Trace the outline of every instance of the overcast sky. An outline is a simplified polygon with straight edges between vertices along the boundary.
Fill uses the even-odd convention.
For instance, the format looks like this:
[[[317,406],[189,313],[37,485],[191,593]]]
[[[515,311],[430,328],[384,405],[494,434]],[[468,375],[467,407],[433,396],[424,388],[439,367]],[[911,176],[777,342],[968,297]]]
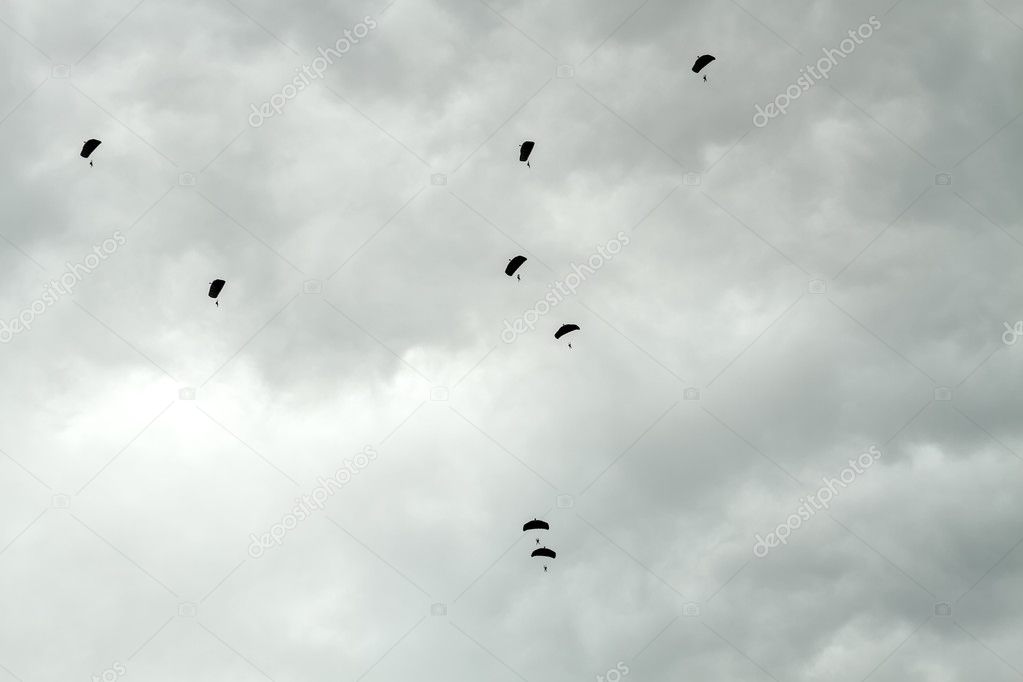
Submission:
[[[1023,361],[1023,221],[1023,5],[1015,0],[714,1],[646,0],[124,0],[0,2],[0,216],[0,682],[307,680],[565,680],[992,681],[1023,679]],[[506,329],[568,278],[579,286],[551,307],[510,343]],[[621,249],[580,278],[568,275],[613,242]],[[828,51],[841,51],[826,78],[806,75]],[[825,510],[806,501],[842,475]],[[516,254],[528,256],[520,282],[501,271]],[[551,522],[548,533],[522,533],[521,524],[537,516]],[[789,99],[786,111],[753,122],[759,107]],[[529,557],[537,538],[559,553],[553,561]],[[303,495],[323,501],[300,520],[292,511]],[[90,165],[77,153],[87,138],[103,140]],[[716,55],[703,80],[689,67],[703,53]],[[216,307],[205,293],[214,277],[228,281]],[[517,147],[535,139],[530,169],[518,162]],[[557,342],[552,333],[570,321],[582,329]],[[355,473],[322,487],[347,460]]]

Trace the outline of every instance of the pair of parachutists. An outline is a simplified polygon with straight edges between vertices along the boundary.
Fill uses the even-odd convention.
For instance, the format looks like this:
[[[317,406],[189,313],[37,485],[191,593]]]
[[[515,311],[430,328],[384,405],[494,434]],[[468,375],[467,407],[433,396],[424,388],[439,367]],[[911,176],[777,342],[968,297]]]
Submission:
[[[89,159],[93,153],[102,143],[99,139],[90,139],[84,142],[80,155],[83,158]],[[219,307],[219,301],[216,300],[224,286],[226,282],[222,279],[217,279],[210,283],[208,294],[210,298],[214,299],[217,306]],[[91,159],[88,165],[92,166],[94,165]]]
[[[89,159],[93,153],[102,143],[99,139],[90,139],[84,142],[80,155],[83,158]],[[216,300],[220,293],[226,283],[224,279],[217,279],[210,283],[208,294],[210,298],[214,299],[217,306],[219,307],[219,301]],[[89,165],[94,166],[93,162],[90,158]]]
[[[523,525],[523,532],[536,531],[542,530],[547,531],[551,528],[547,522],[538,519],[534,519]],[[532,550],[531,557],[542,557],[546,559],[552,559],[556,558],[556,552],[545,546]],[[543,571],[548,572],[548,567],[545,562]],[[539,538],[536,538],[536,544],[540,544]]]
[[[520,266],[528,260],[525,256],[519,255],[509,261],[505,269],[505,274],[509,276],[515,275]],[[569,333],[581,329],[577,324],[564,324],[559,327],[555,334],[555,339],[559,339]],[[521,280],[521,276],[516,275],[517,279]],[[572,348],[571,343],[568,343],[568,348]]]

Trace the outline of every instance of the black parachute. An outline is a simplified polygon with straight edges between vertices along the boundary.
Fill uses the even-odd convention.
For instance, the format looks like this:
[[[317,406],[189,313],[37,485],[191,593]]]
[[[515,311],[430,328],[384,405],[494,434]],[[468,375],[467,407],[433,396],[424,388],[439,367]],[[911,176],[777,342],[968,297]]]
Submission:
[[[509,262],[505,269],[505,274],[509,276],[514,275],[521,265],[525,263],[527,259],[525,256],[519,255],[509,261]]]
[[[225,285],[225,280],[221,279],[215,279],[210,285],[208,295],[210,298],[215,299],[218,297]],[[219,301],[216,301],[216,305],[219,306]]]
[[[526,163],[527,167],[530,167],[529,161],[529,157],[535,145],[534,141],[524,141],[520,146],[519,160]]]
[[[101,141],[96,139],[89,139],[83,143],[83,146],[80,155],[83,158],[89,158],[93,152],[101,143]],[[90,166],[94,164],[90,161]]]
[[[84,142],[83,147],[81,151],[81,157],[85,158],[89,158],[92,153],[101,143],[101,141],[96,139],[90,139]]]
[[[571,332],[579,330],[581,328],[577,325],[573,324],[563,324],[554,335],[554,339],[559,339],[563,336]]]
[[[552,550],[545,547],[540,547],[542,548],[535,549],[531,554],[532,557],[536,557],[540,556],[545,557],[552,559],[556,558],[556,552]]]
[[[699,56],[692,67],[692,71],[695,73],[700,73],[701,71],[706,65],[715,60],[714,56],[708,54],[704,54],[706,55]]]
[[[535,519],[530,521],[523,525],[523,530],[524,532],[532,530],[536,530],[540,529],[545,530],[549,530],[550,528],[549,524],[541,520]]]

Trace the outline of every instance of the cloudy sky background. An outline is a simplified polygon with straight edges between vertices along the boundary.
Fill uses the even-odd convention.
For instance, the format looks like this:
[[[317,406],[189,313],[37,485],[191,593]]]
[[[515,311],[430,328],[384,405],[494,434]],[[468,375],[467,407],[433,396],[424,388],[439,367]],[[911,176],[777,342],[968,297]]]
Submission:
[[[1004,323],[1022,319],[1023,2],[1004,0],[936,4],[922,0],[753,2],[436,0],[277,3],[269,0],[118,0],[1,2],[0,320],[17,318],[63,270],[120,230],[127,242],[0,350],[0,682],[90,679],[118,667],[126,678],[153,680],[591,680],[622,663],[634,680],[1017,680],[1023,676],[1023,506],[1022,349],[1003,343]],[[754,534],[770,532],[830,477],[875,443],[883,457],[766,558],[753,557]],[[260,559],[249,556],[250,533],[263,533],[336,469],[368,445],[380,455]],[[621,230],[631,242],[514,344],[502,343],[501,330]],[[874,14],[883,26],[766,128],[752,125],[753,114]],[[250,112],[368,15],[378,27],[261,127],[249,125]],[[519,526],[534,516],[548,517],[557,558],[546,575]],[[581,325],[571,351],[551,337],[564,321]],[[688,68],[705,51],[717,55],[706,84]],[[500,273],[516,253],[530,256],[520,283]],[[88,137],[103,139],[91,169],[77,152]],[[522,139],[537,140],[531,171],[516,161]],[[213,277],[228,280],[218,308],[204,294]]]

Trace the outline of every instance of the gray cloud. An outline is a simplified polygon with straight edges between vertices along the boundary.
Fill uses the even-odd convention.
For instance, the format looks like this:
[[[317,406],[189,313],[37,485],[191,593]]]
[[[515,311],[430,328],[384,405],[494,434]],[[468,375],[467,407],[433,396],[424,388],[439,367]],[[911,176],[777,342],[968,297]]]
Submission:
[[[1020,674],[1021,438],[1018,346],[1002,343],[1003,324],[1023,319],[1019,179],[1022,14],[1002,0],[937,8],[919,1],[793,3],[768,10],[737,2],[522,3],[383,0],[349,4],[132,1],[0,8],[1,92],[0,321],[9,326],[65,271],[118,230],[126,242],[0,346],[0,499],[0,680],[90,679],[123,664],[123,678],[157,679],[584,679],[627,665],[627,679],[1016,679]],[[764,558],[753,556],[754,538],[783,524],[805,498],[874,443],[884,456]],[[631,242],[512,344],[501,341],[505,320],[516,320],[619,231]],[[367,445],[380,455],[257,559],[248,545]],[[883,26],[763,128],[752,115],[873,15]],[[258,127],[248,117],[367,16],[378,25]],[[539,515],[552,523],[543,540],[559,552],[545,574],[520,523]],[[499,273],[509,257],[528,255],[521,283]],[[571,351],[552,338],[562,322],[581,325]],[[715,53],[707,84],[689,71],[693,58]],[[90,168],[77,149],[90,136],[104,140]],[[538,141],[529,170],[514,155],[523,139]],[[214,277],[228,280],[217,308],[204,295]]]

